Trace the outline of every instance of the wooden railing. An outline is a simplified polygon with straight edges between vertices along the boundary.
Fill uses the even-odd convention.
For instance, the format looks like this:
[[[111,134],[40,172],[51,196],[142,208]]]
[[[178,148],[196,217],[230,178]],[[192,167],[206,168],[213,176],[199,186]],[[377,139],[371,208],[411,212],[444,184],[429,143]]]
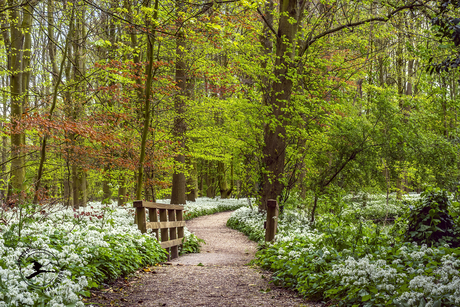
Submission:
[[[161,247],[167,249],[168,253],[168,260],[178,257],[178,248],[182,243],[184,236],[184,231],[185,221],[183,217],[183,213],[184,207],[180,205],[161,204],[147,201],[134,201],[133,205],[136,209],[136,220],[139,230],[143,233],[147,232],[147,229],[152,229],[156,236],[161,245]],[[146,207],[148,210],[150,222],[146,222]]]

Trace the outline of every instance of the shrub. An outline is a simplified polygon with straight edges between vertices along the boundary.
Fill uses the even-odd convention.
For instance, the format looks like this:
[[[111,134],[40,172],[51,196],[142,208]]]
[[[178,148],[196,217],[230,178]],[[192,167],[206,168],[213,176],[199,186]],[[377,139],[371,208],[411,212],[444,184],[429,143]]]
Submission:
[[[408,227],[405,236],[406,241],[413,242],[420,244],[426,244],[429,246],[441,246],[448,244],[453,247],[460,247],[460,241],[458,237],[460,232],[448,210],[451,205],[446,191],[435,188],[428,188],[422,195],[422,199],[414,204],[407,216],[405,218],[408,222]]]

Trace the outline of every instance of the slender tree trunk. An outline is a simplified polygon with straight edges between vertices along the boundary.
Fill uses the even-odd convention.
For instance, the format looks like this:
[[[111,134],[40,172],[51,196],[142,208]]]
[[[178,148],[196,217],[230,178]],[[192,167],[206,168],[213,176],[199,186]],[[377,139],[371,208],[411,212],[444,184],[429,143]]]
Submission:
[[[189,175],[187,179],[187,191],[186,198],[187,196],[187,201],[191,201],[195,202],[197,197],[198,197],[198,190],[197,169],[197,165],[196,160],[191,158],[187,158],[186,161],[189,166],[190,166]]]
[[[218,180],[221,198],[224,199],[228,198],[232,192],[234,187],[233,178],[233,163],[231,163],[231,182],[230,189],[228,186],[226,173],[225,166],[224,162],[219,161],[217,169],[218,173]]]
[[[212,161],[208,161],[207,166],[206,184],[207,188],[206,192],[206,196],[210,198],[214,198],[215,196],[215,189],[214,185],[215,181],[214,174],[212,173],[212,169],[213,165]]]
[[[110,184],[110,180],[109,173],[110,169],[109,165],[106,165],[104,168],[102,184],[103,196],[102,203],[105,204],[109,204],[111,201],[112,193],[111,189],[109,185]]]
[[[155,41],[155,36],[156,24],[152,28],[150,33],[147,33],[147,57],[148,63],[146,69],[146,74],[147,78],[145,83],[144,92],[144,106],[145,104],[144,113],[144,125],[142,133],[141,144],[141,148],[139,162],[137,172],[137,185],[136,198],[140,200],[142,197],[143,180],[144,170],[144,165],[147,137],[149,133],[150,122],[151,112],[150,107],[151,109],[150,101],[151,87],[153,76],[153,67],[154,53],[153,49]],[[154,14],[153,18],[155,22],[158,17],[158,8],[159,0],[155,0],[154,9]],[[147,8],[149,5],[149,0],[143,3]]]
[[[396,60],[397,80],[397,88],[400,101],[399,105],[402,112],[404,112],[404,107],[402,103],[403,100],[402,97],[405,92],[403,75],[404,73],[404,67],[403,48],[404,40],[402,34],[398,34],[398,41],[396,53]],[[399,157],[400,167],[399,173],[397,179],[396,185],[397,189],[397,199],[401,199],[404,190],[405,182],[404,184],[405,170],[405,159],[403,150],[403,146],[400,146],[400,152],[401,156]],[[402,24],[400,21],[400,27]]]
[[[8,178],[6,174],[7,169],[6,168],[6,162],[8,154],[8,138],[5,134],[2,137],[2,145],[1,154],[2,168],[1,166],[2,174],[0,178],[3,180],[3,183],[6,183]],[[2,92],[2,114],[4,118],[8,118],[8,97],[6,92]],[[1,189],[1,196],[0,201],[5,204],[7,193],[7,185],[2,184]],[[8,82],[6,77],[2,76],[2,84],[3,88],[8,88]]]
[[[68,43],[70,34],[67,36],[64,49],[64,52],[59,70],[59,72],[56,63],[56,47],[54,44],[55,40],[54,35],[54,29],[52,26],[52,21],[53,7],[50,0],[48,2],[48,23],[49,21],[48,29],[49,49],[48,47],[50,61],[52,62],[54,88],[52,100],[52,104],[50,109],[48,119],[51,120],[53,115],[54,110],[57,102],[58,88],[61,81],[67,54]],[[35,187],[34,203],[37,203],[38,199],[38,195],[42,178],[44,165],[46,158],[46,154],[47,140],[48,136],[45,134],[42,140],[39,165]],[[74,5],[72,8],[71,20],[73,20],[74,14]]]
[[[122,206],[126,203],[127,199],[126,195],[127,191],[126,184],[126,179],[124,175],[121,175],[119,179],[118,198],[118,206]]]

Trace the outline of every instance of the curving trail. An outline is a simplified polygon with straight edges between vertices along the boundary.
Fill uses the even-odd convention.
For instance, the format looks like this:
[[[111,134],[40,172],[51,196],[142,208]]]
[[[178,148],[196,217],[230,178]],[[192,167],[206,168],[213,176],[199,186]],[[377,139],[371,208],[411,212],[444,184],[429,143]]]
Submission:
[[[187,228],[200,238],[205,240],[207,244],[202,245],[201,253],[184,255],[169,262],[163,266],[150,268],[150,272],[141,272],[129,280],[116,282],[106,291],[93,291],[92,298],[86,301],[104,306],[207,306],[211,307],[218,306],[246,307],[255,306],[321,306],[316,303],[305,301],[292,291],[277,287],[269,283],[270,273],[245,265],[253,258],[256,251],[257,244],[238,231],[226,227],[226,223],[232,212],[224,212],[212,215],[199,217],[187,222]]]

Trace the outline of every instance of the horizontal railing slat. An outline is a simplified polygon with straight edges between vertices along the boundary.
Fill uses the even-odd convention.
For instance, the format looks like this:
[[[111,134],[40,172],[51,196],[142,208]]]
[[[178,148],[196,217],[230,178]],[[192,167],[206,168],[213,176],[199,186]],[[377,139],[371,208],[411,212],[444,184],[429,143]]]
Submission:
[[[168,241],[160,242],[160,244],[162,248],[167,248],[178,245],[182,244],[182,239],[184,238],[179,238],[177,239],[176,239]]]
[[[166,228],[183,227],[187,224],[186,223],[185,221],[175,221],[171,222],[147,222],[146,225],[147,229],[161,229]]]
[[[145,201],[134,201],[133,204],[134,208],[135,207],[154,208],[159,209],[180,210],[184,210],[184,206],[180,205],[163,204]]]

